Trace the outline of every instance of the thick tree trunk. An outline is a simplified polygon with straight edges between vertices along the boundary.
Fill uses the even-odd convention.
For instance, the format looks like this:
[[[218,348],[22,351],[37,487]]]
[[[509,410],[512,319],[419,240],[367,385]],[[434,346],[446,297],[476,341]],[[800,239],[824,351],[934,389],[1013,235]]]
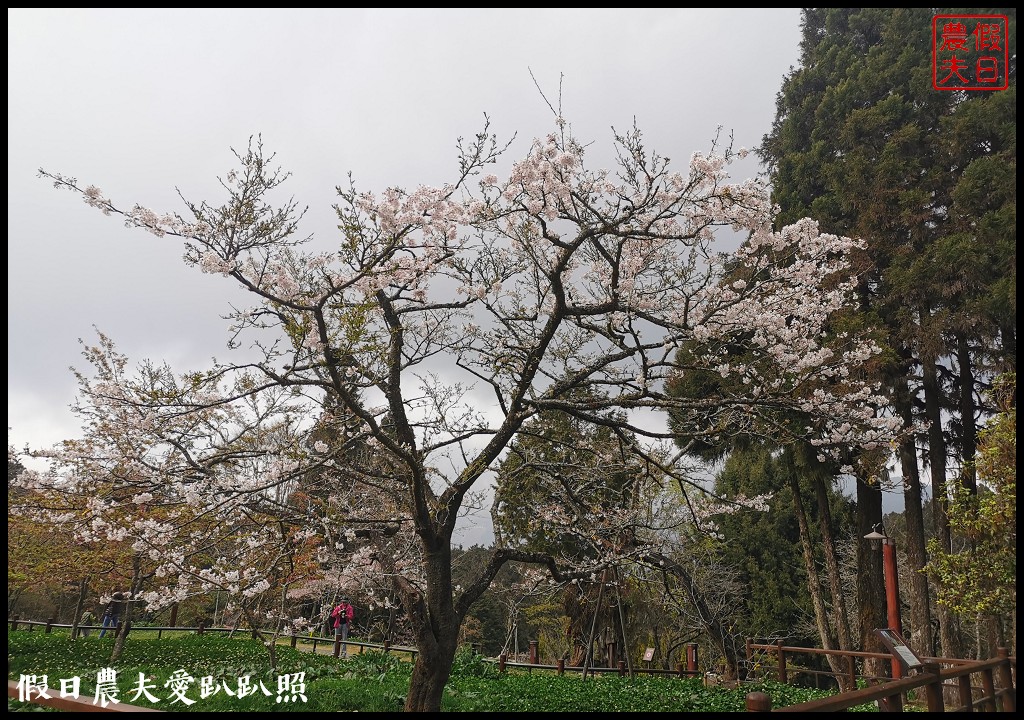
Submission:
[[[960,409],[962,433],[961,463],[963,470],[961,476],[961,485],[973,494],[977,494],[977,480],[975,458],[978,442],[977,426],[975,418],[976,408],[974,393],[974,376],[972,362],[966,336],[960,334],[957,339],[957,354],[959,369],[960,393]]]
[[[853,643],[838,557],[828,495],[828,487],[824,478],[818,476],[814,481],[818,506],[819,524],[823,545],[825,564],[830,588],[834,623],[840,650],[854,650]]]
[[[405,712],[439,712],[445,686],[449,677],[457,648],[461,620],[452,602],[451,551],[449,541],[442,539],[424,552],[425,595],[401,577],[395,577],[396,589],[402,598],[411,621],[416,642],[417,653],[405,706]]]
[[[916,444],[914,436],[909,434],[901,443],[898,451],[903,481],[906,530],[905,549],[910,578],[908,583],[911,633],[910,642],[913,649],[921,655],[934,656],[934,645],[932,637],[929,581],[924,570],[927,560],[921,481]],[[913,415],[906,375],[897,380],[894,394],[897,413],[908,428],[913,426]]]
[[[959,369],[959,406],[961,426],[961,470],[959,485],[973,495],[977,494],[977,474],[975,460],[978,443],[978,433],[975,419],[974,380],[973,366],[966,336],[961,332],[957,338],[957,358]],[[976,659],[987,659],[995,656],[995,646],[990,645],[995,634],[990,618],[985,618],[978,630],[979,645],[983,636],[988,642],[988,649],[979,648],[975,655]],[[975,551],[974,542],[970,541],[970,551]]]
[[[808,522],[801,498],[799,478],[795,473],[789,472],[789,481],[793,499],[794,514],[797,518],[803,558],[806,572],[808,589],[811,599],[822,648],[826,650],[834,650],[838,649],[834,634],[830,623],[814,556],[813,545]],[[837,657],[830,654],[826,656],[833,673],[842,679],[846,674],[842,661]]]
[[[926,417],[929,422],[927,437],[928,445],[928,457],[934,502],[934,510],[935,532],[942,551],[946,553],[952,553],[951,530],[948,515],[948,497],[946,479],[946,445],[942,429],[941,390],[939,386],[935,361],[923,360],[923,384]],[[940,635],[941,654],[946,657],[958,657],[961,651],[956,617],[940,602],[937,606]]]
[[[421,647],[417,655],[405,705],[405,712],[440,712],[444,688],[450,675],[456,644],[454,638],[451,643],[438,643],[426,651]]]
[[[865,478],[858,476],[856,480],[857,520],[858,525],[857,538],[857,588],[859,628],[861,649],[870,652],[886,652],[875,632],[877,628],[888,627],[884,589],[884,580],[881,550],[863,537],[880,526],[882,514],[882,495],[880,486],[866,483]],[[889,670],[887,662],[868,659],[865,663],[870,675],[885,675]]]

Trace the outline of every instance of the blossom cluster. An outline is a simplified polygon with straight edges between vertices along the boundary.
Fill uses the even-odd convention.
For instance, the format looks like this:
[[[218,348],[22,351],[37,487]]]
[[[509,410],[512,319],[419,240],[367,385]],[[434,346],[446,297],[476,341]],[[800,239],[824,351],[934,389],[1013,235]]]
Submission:
[[[63,520],[78,520],[82,538],[128,540],[163,584],[145,597],[155,607],[216,587],[250,610],[273,590],[329,575],[337,587],[390,588],[406,599],[431,591],[423,549],[449,540],[461,510],[533,417],[555,410],[612,426],[633,438],[628,457],[589,467],[604,481],[616,471],[641,475],[646,489],[659,487],[677,470],[657,445],[663,436],[633,419],[632,411],[671,412],[693,437],[782,432],[817,445],[825,458],[867,457],[891,444],[903,428],[862,368],[880,351],[870,340],[836,333],[830,322],[851,308],[856,280],[849,259],[863,244],[824,232],[809,218],[776,231],[769,191],[761,181],[729,182],[732,152],[695,153],[682,171],[646,148],[638,131],[616,136],[617,171],[588,169],[585,149],[560,117],[555,131],[535,140],[503,179],[485,170],[498,158],[480,141],[462,154],[458,183],[370,193],[338,188],[339,243],[332,252],[304,252],[295,205],[272,206],[270,196],[285,179],[255,145],[225,177],[225,204],[188,203],[191,218],[116,205],[96,187],[43,171],[57,186],[78,192],[89,205],[157,235],[182,238],[186,261],[246,288],[254,305],[233,310],[231,348],[250,347],[260,355],[184,376],[149,363],[135,377],[106,340],[85,352],[98,377],[80,376],[84,438],[46,453],[57,468],[48,486],[72,489],[79,502],[61,510]],[[531,507],[529,529],[574,535],[591,548],[580,580],[612,557],[638,556],[671,528],[657,521],[653,503],[614,507],[563,497]],[[701,371],[722,378],[716,395],[679,399],[667,384]],[[737,242],[737,251],[718,252],[723,238]]]

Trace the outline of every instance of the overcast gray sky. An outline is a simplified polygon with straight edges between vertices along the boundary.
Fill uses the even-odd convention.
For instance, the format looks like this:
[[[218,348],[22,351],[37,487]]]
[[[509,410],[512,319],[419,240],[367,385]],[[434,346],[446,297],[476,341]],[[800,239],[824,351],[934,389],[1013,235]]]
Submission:
[[[230,281],[183,266],[179,243],[124,227],[36,176],[39,167],[97,185],[118,206],[138,203],[160,212],[183,209],[175,188],[191,199],[219,200],[215,178],[234,166],[230,147],[243,148],[255,133],[293,175],[287,186],[300,204],[310,206],[303,230],[328,244],[336,231],[331,202],[350,170],[361,190],[446,182],[456,171],[455,141],[480,130],[485,112],[502,139],[518,133],[510,157],[523,157],[532,138],[551,131],[553,119],[530,74],[555,101],[561,75],[563,113],[580,139],[594,141],[592,157],[610,156],[612,129],[638,123],[651,147],[684,167],[693,151],[707,151],[719,125],[739,146],[754,147],[770,127],[782,78],[797,63],[801,13],[796,9],[437,9],[257,10],[8,8],[9,442],[16,447],[45,445],[79,433],[69,409],[76,388],[69,366],[82,366],[78,339],[93,341],[95,325],[132,358],[165,360],[181,370],[203,368],[212,356],[224,356],[227,336],[220,314],[237,292]],[[758,173],[754,155],[735,167],[740,180]]]

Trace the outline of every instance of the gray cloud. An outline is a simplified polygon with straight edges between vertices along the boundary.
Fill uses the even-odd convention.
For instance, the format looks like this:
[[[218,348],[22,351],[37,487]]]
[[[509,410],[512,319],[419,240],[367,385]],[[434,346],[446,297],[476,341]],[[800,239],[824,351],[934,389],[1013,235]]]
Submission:
[[[523,156],[530,139],[552,129],[552,115],[535,87],[531,71],[551,101],[557,101],[561,74],[563,111],[578,137],[594,141],[592,158],[610,163],[611,127],[623,128],[637,121],[650,145],[682,166],[694,151],[706,151],[719,126],[740,145],[755,146],[769,129],[782,76],[797,62],[800,18],[798,9],[502,9],[204,10],[186,9],[8,9],[9,440],[16,446],[44,444],[77,434],[77,423],[67,410],[76,389],[68,366],[80,363],[78,339],[93,340],[95,324],[133,358],[165,359],[179,369],[207,366],[210,356],[224,354],[226,324],[217,315],[240,292],[222,279],[183,267],[177,243],[126,228],[35,176],[39,166],[96,185],[120,205],[139,203],[158,211],[182,209],[176,187],[188,198],[218,200],[215,177],[233,166],[229,147],[244,148],[250,135],[260,133],[282,166],[294,173],[288,189],[309,211],[304,229],[326,245],[334,239],[333,190],[352,170],[358,187],[369,190],[445,182],[455,171],[455,139],[479,131],[486,112],[499,136],[519,135],[510,157]],[[739,170],[753,176],[759,170],[752,155]]]

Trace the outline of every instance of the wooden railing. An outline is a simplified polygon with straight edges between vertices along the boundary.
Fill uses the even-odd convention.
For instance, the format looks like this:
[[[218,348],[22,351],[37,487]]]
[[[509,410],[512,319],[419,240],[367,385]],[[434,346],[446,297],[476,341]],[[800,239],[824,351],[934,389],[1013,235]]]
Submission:
[[[877,702],[881,710],[901,712],[904,707],[904,697],[911,691],[923,689],[928,712],[964,712],[987,711],[1015,712],[1015,674],[1016,658],[1010,657],[1006,648],[1000,648],[997,657],[989,660],[977,661],[942,658],[925,658],[923,668],[916,675],[896,680],[885,679],[877,685],[841,693],[831,697],[773,709],[770,697],[760,692],[747,694],[747,711],[832,712],[839,712],[866,703]],[[956,707],[947,707],[944,689],[956,689],[950,694],[958,698]],[[782,659],[786,650],[808,652],[807,648],[783,648],[779,646]],[[820,652],[849,655],[849,652],[816,650]],[[876,653],[856,653],[860,656],[880,656]],[[951,663],[951,667],[943,669],[941,663]],[[785,668],[784,658],[780,666]]]
[[[796,655],[830,655],[843,657],[846,668],[842,678],[851,685],[863,680],[873,685],[826,698],[773,709],[771,697],[758,691],[747,694],[747,711],[835,712],[877,701],[881,710],[902,711],[905,698],[910,691],[923,689],[928,712],[1016,711],[1015,690],[1016,658],[1010,656],[1005,648],[1000,648],[996,658],[981,661],[947,658],[924,658],[924,668],[916,675],[896,680],[857,672],[857,661],[868,659],[892,660],[891,655],[883,653],[833,650],[787,646],[780,643],[758,644],[748,640],[746,645],[748,670],[755,665],[754,653],[761,652],[775,657],[774,665],[763,665],[759,669],[772,672],[781,683],[790,682],[791,676],[800,673],[837,678],[837,673],[794,666],[788,660]],[[510,662],[504,654],[493,660],[500,671],[512,668],[553,671],[560,675],[567,673],[616,673],[623,677],[628,673],[680,677],[699,676],[696,651],[689,653],[687,665],[679,664],[675,670],[628,667],[624,661],[618,661],[614,667],[572,667],[559,660],[555,666],[537,663],[536,647],[532,645],[529,663]],[[104,708],[85,700],[53,697],[31,700],[56,709],[74,711],[159,712],[118,703]],[[159,638],[164,631],[204,633],[209,632],[234,633],[240,628],[207,627],[201,624],[195,627],[155,627],[143,626],[128,629],[137,632],[156,632]],[[339,638],[326,638],[313,635],[283,635],[294,649],[299,642],[311,643],[314,653],[318,644],[333,645],[333,655],[338,658],[342,642]],[[408,653],[414,661],[417,648],[363,642],[349,639],[344,644],[390,652]],[[42,627],[47,634],[55,628],[73,628],[68,624],[15,619],[9,619],[10,629]],[[959,704],[954,707],[945,708],[947,694],[956,696]],[[9,680],[9,697],[18,697],[18,685]],[[101,630],[99,626],[79,626],[79,630]],[[250,630],[255,638],[257,633],[274,634],[270,630]]]
[[[58,695],[48,696],[35,692],[26,694],[17,682],[8,680],[8,696],[13,699],[17,699],[61,711],[78,712],[163,712],[165,711],[118,702],[112,702],[104,705],[82,697],[63,697]]]
[[[781,683],[788,684],[801,675],[809,677],[817,689],[833,680],[838,687],[854,687],[859,679],[872,683],[891,679],[892,675],[870,675],[863,669],[865,660],[875,659],[893,663],[892,654],[877,652],[833,650],[784,645],[781,640],[768,644],[756,643],[748,638],[746,642],[746,669],[748,675],[772,676]],[[810,656],[839,658],[844,670],[840,672],[811,668],[794,662],[801,656]],[[964,662],[957,659],[949,662]]]
[[[569,673],[584,675],[609,674],[616,674],[622,677],[626,676],[631,672],[625,661],[617,661],[615,665],[610,667],[600,666],[574,666],[566,665],[564,660],[560,660],[554,665],[531,662],[522,663],[509,661],[506,655],[500,655],[497,659],[487,661],[496,663],[499,672],[503,672],[510,668],[515,668],[531,672],[535,670],[546,671],[553,671],[558,675]],[[667,669],[640,667],[633,667],[631,670],[633,675],[647,675],[680,678],[695,677],[704,675],[694,667],[689,668],[680,662],[675,669]]]
[[[349,639],[343,642],[338,638],[313,635],[281,634],[280,639],[287,640],[292,648],[296,648],[299,642],[312,644],[312,651],[316,652],[318,646],[333,647],[332,652],[335,657],[339,657],[342,645],[354,646],[363,649],[379,649],[386,653],[393,652],[407,654],[414,660],[418,651],[415,647],[392,645],[388,642],[380,643],[372,643]],[[221,626],[211,627],[201,624],[197,626],[130,626],[129,631],[133,633],[157,633],[157,637],[161,638],[164,632],[205,634],[210,633],[230,634],[234,633],[251,634],[255,640],[260,633],[265,636],[274,634],[273,629],[263,629],[255,630]],[[8,621],[11,631],[24,627],[30,631],[37,627],[42,628],[45,633],[51,633],[54,628],[72,629],[72,624],[58,623],[51,619],[46,621],[22,620],[17,617],[12,617]],[[103,630],[102,626],[80,624],[78,628],[79,632],[97,630]],[[116,634],[120,627],[119,623],[117,627],[107,627],[108,633]]]
[[[496,658],[485,659],[497,665],[500,671],[509,668],[519,668],[529,670],[552,670],[559,674],[575,672],[593,674],[617,673],[624,676],[631,671],[623,660],[607,667],[589,666],[568,666],[561,660],[555,665],[545,665],[538,662],[536,641],[531,641],[530,662],[525,663],[510,661],[504,653]],[[280,638],[287,641],[294,650],[300,642],[312,645],[311,650],[316,653],[318,646],[333,646],[333,656],[339,657],[342,643],[363,649],[377,649],[387,653],[395,652],[409,655],[414,662],[418,651],[415,647],[390,645],[387,641],[381,644],[365,642],[349,639],[343,643],[337,638],[312,635],[282,634]],[[130,633],[157,633],[158,639],[166,632],[205,634],[203,633],[252,633],[253,639],[257,637],[256,631],[241,629],[237,627],[209,627],[202,624],[194,627],[168,626],[131,626]],[[662,669],[646,667],[635,667],[631,669],[633,674],[657,675],[682,678],[702,675],[697,668],[697,651],[695,643],[690,643],[687,652],[687,664],[679,663],[675,669]],[[37,627],[43,628],[45,633],[51,633],[54,628],[73,628],[70,624],[56,622],[52,619],[46,621],[24,620],[14,617],[8,620],[12,631],[23,626],[30,631]],[[101,626],[79,624],[79,631],[103,630]],[[262,628],[261,633],[272,635],[274,631]],[[116,634],[116,628],[107,628],[108,632]]]

